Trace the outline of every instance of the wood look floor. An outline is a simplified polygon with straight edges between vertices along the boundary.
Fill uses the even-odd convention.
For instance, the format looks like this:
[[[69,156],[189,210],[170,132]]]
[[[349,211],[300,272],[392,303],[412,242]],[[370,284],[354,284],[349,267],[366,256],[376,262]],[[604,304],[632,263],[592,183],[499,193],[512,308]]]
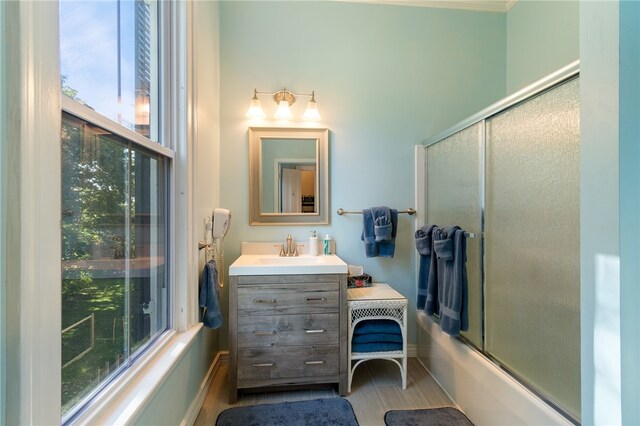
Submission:
[[[360,426],[384,426],[384,413],[389,410],[413,409],[449,406],[455,406],[433,378],[415,358],[408,358],[407,390],[402,390],[401,380],[399,368],[393,362],[381,360],[370,360],[360,365],[354,374],[351,394],[345,398],[351,403]],[[221,411],[234,406],[239,406],[338,397],[337,393],[333,388],[309,390],[285,391],[262,393],[241,393],[238,402],[232,405],[227,402],[227,383],[228,361],[224,359],[218,369],[194,425],[214,426],[218,415]]]

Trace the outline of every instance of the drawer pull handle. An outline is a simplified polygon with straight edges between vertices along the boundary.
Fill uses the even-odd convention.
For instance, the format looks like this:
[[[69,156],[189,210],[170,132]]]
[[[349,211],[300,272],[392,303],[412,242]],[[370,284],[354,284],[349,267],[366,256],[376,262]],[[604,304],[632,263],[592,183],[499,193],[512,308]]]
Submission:
[[[307,297],[306,300],[308,302],[319,302],[326,301],[326,298],[324,297]]]
[[[309,330],[305,330],[305,333],[310,334],[315,334],[327,332],[326,331],[325,329],[311,329]]]
[[[260,336],[275,335],[276,333],[275,329],[270,331],[255,331],[252,333],[256,336]]]
[[[316,361],[305,361],[305,365],[320,365],[324,364],[324,361],[320,360]]]
[[[275,363],[260,363],[256,364],[253,364],[253,367],[259,368],[266,367],[271,367],[275,366]]]
[[[253,303],[275,303],[278,301],[275,299],[253,299]]]

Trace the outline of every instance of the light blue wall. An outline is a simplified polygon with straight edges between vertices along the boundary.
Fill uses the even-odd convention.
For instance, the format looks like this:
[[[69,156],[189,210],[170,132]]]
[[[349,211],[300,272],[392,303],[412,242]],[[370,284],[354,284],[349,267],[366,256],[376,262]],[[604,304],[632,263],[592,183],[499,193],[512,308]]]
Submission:
[[[640,179],[640,8],[640,2],[622,1],[619,9],[620,39],[619,100],[620,104],[620,266],[621,333],[622,423],[628,425],[640,425],[640,343],[640,270]]]
[[[360,265],[378,282],[388,282],[409,298],[410,318],[415,317],[415,272],[413,235],[414,219],[401,214],[394,258],[366,258],[361,240],[361,215],[339,216],[334,211],[339,207],[350,210],[382,205],[403,209],[414,206],[414,145],[505,96],[505,42],[506,20],[505,14],[336,2],[221,2],[221,159],[221,190],[223,206],[232,209],[233,220],[224,246],[229,265],[239,256],[241,241],[282,241],[289,232],[295,238],[307,240],[310,229],[317,229],[320,236],[329,233],[335,238],[338,254],[348,263]],[[248,226],[248,127],[254,124],[244,117],[254,90],[273,91],[284,87],[305,93],[315,90],[323,125],[330,129],[330,225],[313,227]],[[276,104],[265,97],[261,102],[268,116],[273,114]],[[409,320],[409,343],[415,343],[415,323]],[[305,101],[295,104],[294,114],[302,115]]]
[[[507,12],[507,76],[506,85],[507,93],[510,94],[568,64],[579,58],[579,0],[561,1],[544,1],[520,0]]]

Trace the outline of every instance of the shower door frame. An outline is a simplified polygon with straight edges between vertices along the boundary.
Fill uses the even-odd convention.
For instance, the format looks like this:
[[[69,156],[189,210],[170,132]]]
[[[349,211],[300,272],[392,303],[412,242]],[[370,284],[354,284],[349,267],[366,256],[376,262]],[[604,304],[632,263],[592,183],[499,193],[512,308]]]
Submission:
[[[510,376],[558,412],[569,421],[577,425],[581,422],[565,409],[534,387],[512,370],[506,367],[486,350],[486,314],[485,310],[486,282],[485,197],[486,193],[486,124],[489,119],[508,109],[523,103],[569,81],[579,77],[579,59],[471,116],[448,129],[426,140],[424,144],[416,147],[416,182],[423,182],[422,188],[416,185],[415,197],[417,206],[424,206],[424,213],[419,211],[416,222],[416,229],[427,223],[428,188],[427,181],[427,174],[428,148],[446,139],[451,136],[476,124],[480,124],[481,137],[480,142],[480,148],[481,152],[480,165],[481,170],[479,186],[480,192],[480,220],[481,228],[479,233],[481,248],[480,272],[481,282],[481,316],[482,320],[481,335],[481,348],[460,334],[457,338]],[[468,230],[474,233],[478,230]]]

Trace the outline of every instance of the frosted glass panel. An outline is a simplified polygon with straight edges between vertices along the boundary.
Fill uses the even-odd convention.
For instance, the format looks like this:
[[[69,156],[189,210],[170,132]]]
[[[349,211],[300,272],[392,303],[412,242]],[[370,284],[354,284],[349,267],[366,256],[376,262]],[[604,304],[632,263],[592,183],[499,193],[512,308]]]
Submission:
[[[440,226],[451,225],[458,225],[468,232],[481,233],[481,148],[482,132],[481,124],[475,124],[427,148],[427,221]],[[481,269],[481,238],[470,239],[470,237],[467,241],[467,256],[469,331],[461,333],[475,345],[482,349],[482,292]]]
[[[579,81],[575,79],[487,120],[485,239],[486,243],[486,350],[500,362],[578,418],[580,414],[579,229]]]

